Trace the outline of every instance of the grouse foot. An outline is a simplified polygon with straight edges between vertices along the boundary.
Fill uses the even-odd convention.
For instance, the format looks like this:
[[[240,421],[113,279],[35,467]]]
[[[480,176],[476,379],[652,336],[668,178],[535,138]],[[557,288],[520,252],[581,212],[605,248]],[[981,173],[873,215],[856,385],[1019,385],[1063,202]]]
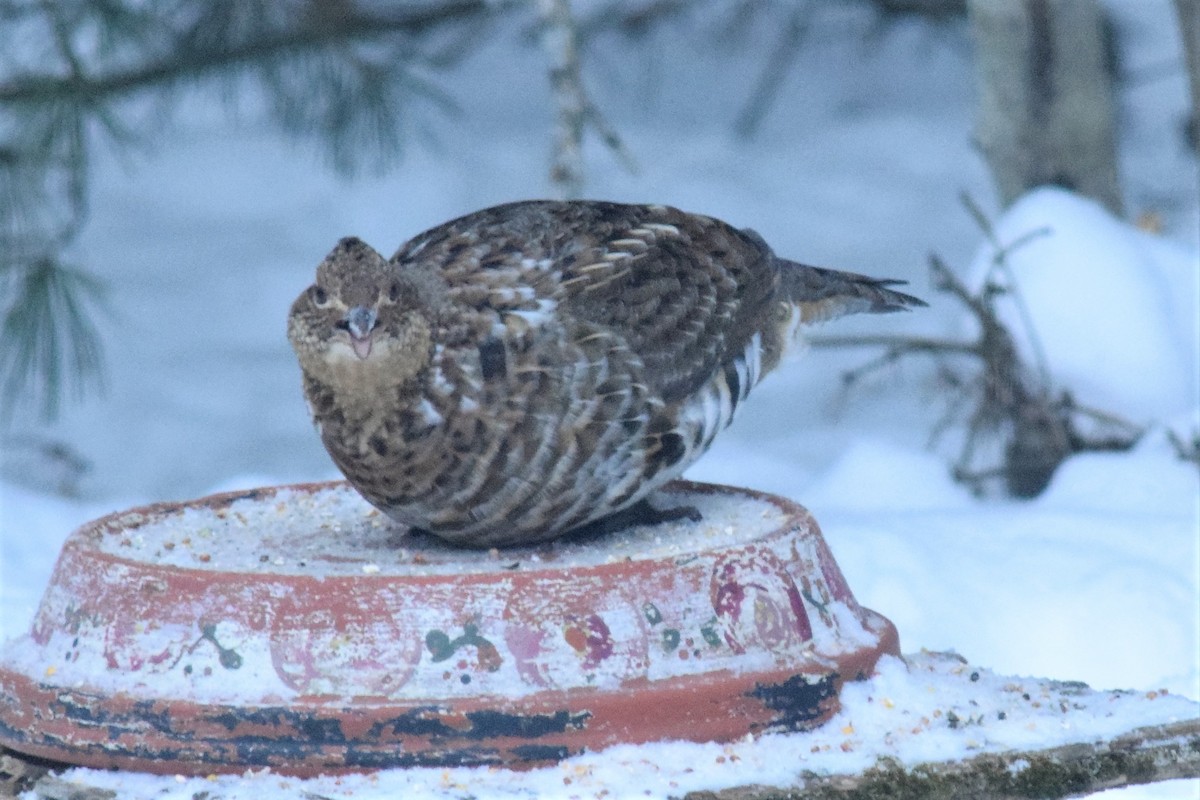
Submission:
[[[702,521],[702,514],[692,505],[684,505],[661,509],[653,506],[644,498],[630,506],[607,516],[578,527],[567,533],[567,537],[576,542],[589,541],[606,536],[634,527],[656,525],[685,519],[694,522]]]

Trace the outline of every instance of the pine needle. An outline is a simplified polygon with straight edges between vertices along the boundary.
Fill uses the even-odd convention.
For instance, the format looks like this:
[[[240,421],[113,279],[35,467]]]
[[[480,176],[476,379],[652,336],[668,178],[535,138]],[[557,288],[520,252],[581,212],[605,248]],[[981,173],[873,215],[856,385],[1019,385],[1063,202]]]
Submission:
[[[104,308],[106,289],[95,277],[49,258],[41,258],[22,268],[11,268],[4,295],[11,298],[0,321],[0,338],[4,343],[0,350],[0,420],[7,421],[18,407],[33,406],[47,419],[55,419],[60,409],[60,402],[69,389],[76,398],[90,390],[103,388],[103,357],[101,339],[94,322],[93,307]]]

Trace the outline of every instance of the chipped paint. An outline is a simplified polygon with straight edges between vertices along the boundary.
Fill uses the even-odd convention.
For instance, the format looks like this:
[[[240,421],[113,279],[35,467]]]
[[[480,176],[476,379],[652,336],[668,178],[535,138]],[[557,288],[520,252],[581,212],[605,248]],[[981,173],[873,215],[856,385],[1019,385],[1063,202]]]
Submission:
[[[474,558],[470,569],[425,568],[430,559],[454,559],[459,551],[406,540],[404,568],[397,565],[395,533],[365,504],[359,521],[303,511],[305,497],[348,490],[343,483],[266,489],[113,515],[82,527],[67,542],[29,634],[6,645],[0,656],[0,743],[23,752],[75,763],[196,774],[264,767],[295,774],[395,766],[535,763],[616,743],[675,738],[728,741],[749,733],[809,727],[833,713],[842,676],[868,674],[881,653],[899,651],[891,623],[857,604],[811,517],[794,503],[748,491],[679,482],[666,491],[714,513],[718,502],[733,503],[750,519],[773,507],[781,522],[763,529],[729,530],[710,540],[703,523],[657,530],[653,538],[678,537],[613,559],[614,538],[572,545],[571,557],[537,549]],[[314,554],[273,570],[221,568],[222,557],[202,563],[181,558],[179,550],[209,547],[221,528],[209,514],[238,527],[239,542],[267,564],[297,556],[299,529],[268,542],[255,514],[300,514],[297,526],[329,524],[319,555],[347,568],[323,568]],[[135,541],[152,539],[150,526],[158,526],[158,549],[137,549]],[[354,526],[380,533],[371,540],[352,538]]]

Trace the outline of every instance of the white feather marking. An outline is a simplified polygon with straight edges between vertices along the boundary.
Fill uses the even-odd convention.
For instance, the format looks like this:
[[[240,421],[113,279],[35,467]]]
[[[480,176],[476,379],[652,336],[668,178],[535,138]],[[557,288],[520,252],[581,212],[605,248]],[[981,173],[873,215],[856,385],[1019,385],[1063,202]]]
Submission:
[[[786,323],[784,340],[789,343],[797,339],[799,336],[802,320],[802,315],[801,308],[797,305],[791,306],[791,313],[788,322]]]
[[[744,356],[746,362],[749,379],[747,385],[747,393],[749,388],[755,386],[761,378],[761,359],[762,343],[761,334],[756,331],[751,338],[750,342],[745,349]]]
[[[587,342],[613,336],[610,332],[604,329],[588,334],[588,335],[577,340],[577,344],[582,344]]]
[[[664,233],[670,235],[677,236],[681,235],[679,229],[674,225],[663,223],[643,223],[642,228],[649,230],[656,233]]]
[[[464,371],[463,378],[467,389],[478,394],[482,389],[482,385],[478,379],[468,371]]]
[[[744,400],[747,396],[752,386],[750,379],[750,373],[745,354],[734,359],[734,368],[739,380],[739,400]]]
[[[519,317],[532,327],[540,327],[552,321],[558,304],[553,298],[542,298],[537,301],[537,309],[518,309],[509,311],[505,314]]]
[[[426,238],[410,246],[407,253],[407,257],[416,257],[428,244],[430,239]]]
[[[493,290],[488,299],[489,303],[494,307],[502,307],[516,304],[519,300],[517,292],[511,287],[502,287]]]
[[[722,413],[720,394],[711,383],[703,393],[701,398],[702,412],[702,439],[705,450],[710,445],[716,434],[721,429]]]
[[[532,301],[536,298],[536,290],[530,285],[516,284],[518,285],[502,285],[491,288],[488,300],[494,307],[500,307]],[[519,276],[513,275],[512,280],[518,280]]]
[[[717,434],[732,421],[735,410],[728,384],[722,374],[718,374],[684,406],[679,419],[679,432],[685,443],[685,455],[671,472],[672,477],[682,473],[684,469],[710,447]]]
[[[723,371],[717,373],[714,379],[715,387],[719,402],[719,412],[720,428],[727,427],[732,420],[734,412],[734,407],[729,386]]]
[[[547,271],[553,266],[553,260],[548,258],[536,259],[526,257],[521,260],[521,267],[525,270]]]
[[[440,366],[435,365],[432,371],[431,382],[435,391],[446,397],[454,391],[454,387],[446,377]]]
[[[445,421],[437,410],[427,398],[422,397],[418,407],[426,424],[432,427],[442,424]]]

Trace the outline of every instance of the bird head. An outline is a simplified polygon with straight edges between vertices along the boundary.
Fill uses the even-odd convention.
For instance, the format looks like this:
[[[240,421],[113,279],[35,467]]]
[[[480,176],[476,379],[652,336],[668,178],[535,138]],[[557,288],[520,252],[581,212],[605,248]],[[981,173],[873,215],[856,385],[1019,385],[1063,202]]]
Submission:
[[[401,385],[416,377],[430,360],[433,304],[426,275],[417,275],[414,270],[387,263],[378,252],[357,238],[344,238],[318,266],[316,282],[303,291],[291,306],[288,328],[289,339],[305,373],[331,385],[363,383]]]

